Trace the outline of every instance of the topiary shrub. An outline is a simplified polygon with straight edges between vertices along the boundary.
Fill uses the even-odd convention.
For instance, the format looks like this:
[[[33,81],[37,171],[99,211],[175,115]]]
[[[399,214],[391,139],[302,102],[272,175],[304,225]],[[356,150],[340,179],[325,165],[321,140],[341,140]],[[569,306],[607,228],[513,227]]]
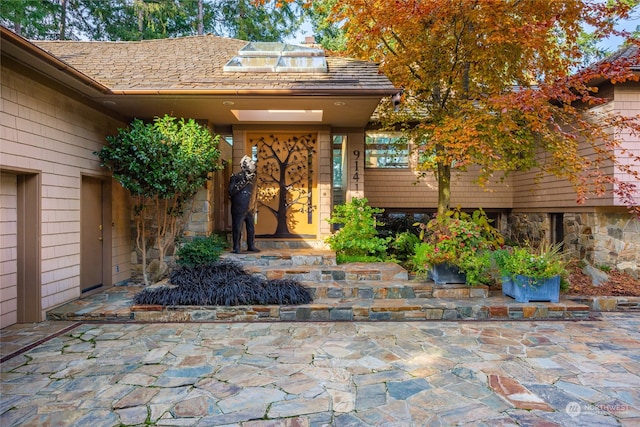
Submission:
[[[128,128],[118,129],[118,134],[106,137],[108,144],[95,154],[99,157],[102,166],[113,172],[113,178],[132,194],[136,231],[136,245],[142,257],[142,272],[145,285],[158,280],[168,268],[164,261],[166,251],[175,241],[180,229],[179,222],[183,215],[186,203],[200,190],[211,177],[211,173],[221,168],[218,147],[220,135],[213,136],[206,126],[199,125],[194,119],[184,120],[166,115],[155,119],[150,124],[135,118]],[[148,239],[158,252],[158,269],[153,272],[148,271]],[[147,224],[148,218],[152,218],[153,224]]]
[[[179,248],[176,252],[176,264],[184,266],[197,266],[212,263],[218,261],[224,249],[228,246],[225,237],[217,234],[213,234],[208,237],[197,237],[193,240],[186,243]]]

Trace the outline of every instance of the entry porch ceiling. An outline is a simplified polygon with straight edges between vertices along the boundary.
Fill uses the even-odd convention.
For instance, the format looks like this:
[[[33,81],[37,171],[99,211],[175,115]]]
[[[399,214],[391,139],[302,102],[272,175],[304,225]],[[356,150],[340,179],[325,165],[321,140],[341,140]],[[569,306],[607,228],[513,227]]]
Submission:
[[[292,112],[290,124],[301,124],[327,125],[333,127],[365,127],[380,100],[380,96],[359,96],[349,95],[344,97],[333,95],[286,96],[281,95],[242,96],[212,95],[159,95],[104,95],[93,99],[105,107],[129,118],[150,118],[167,114],[179,117],[204,119],[217,126],[223,126],[243,124],[288,124],[286,111],[309,110],[322,110],[322,120],[299,121]],[[277,121],[266,120],[262,121],[239,121],[231,110],[237,111],[264,110],[284,110],[285,112],[277,114]]]

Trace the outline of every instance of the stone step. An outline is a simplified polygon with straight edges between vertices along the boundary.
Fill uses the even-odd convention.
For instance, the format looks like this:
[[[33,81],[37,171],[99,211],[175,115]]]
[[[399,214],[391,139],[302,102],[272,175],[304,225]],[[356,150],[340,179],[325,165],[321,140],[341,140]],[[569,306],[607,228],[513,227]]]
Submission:
[[[535,303],[519,304],[503,297],[492,297],[485,299],[432,299],[420,298],[398,299],[320,299],[311,304],[295,306],[189,307],[135,306],[131,308],[130,320],[150,322],[187,322],[290,321],[402,321],[447,320],[480,320],[587,319],[591,317],[590,306],[567,301],[556,303]],[[64,320],[79,320],[68,317]]]
[[[318,297],[313,303],[299,306],[240,306],[236,307],[186,306],[181,307],[139,306],[132,305],[132,298],[145,287],[138,285],[111,287],[103,292],[73,301],[48,311],[46,319],[73,321],[119,321],[184,322],[196,321],[213,322],[256,321],[359,320],[363,321],[398,320],[470,320],[585,319],[598,314],[599,297],[588,301],[574,301],[569,297],[562,297],[559,303],[541,302],[517,303],[511,298],[493,292],[486,298],[378,298]],[[640,302],[640,298],[634,298],[636,303]],[[618,306],[611,310],[621,310]]]
[[[256,247],[263,251],[276,250],[295,251],[295,252],[307,250],[327,250],[327,245],[321,240],[311,240],[307,239],[303,240],[297,239],[282,239],[278,240],[271,238],[256,238],[255,241]]]
[[[374,299],[400,299],[423,298],[485,298],[489,296],[489,288],[485,286],[471,287],[464,285],[453,284],[447,285],[437,285],[432,282],[397,280],[389,280],[333,281],[321,282],[300,282],[310,290],[314,298],[314,302],[319,299],[325,299],[356,298],[365,300]]]
[[[394,263],[356,263],[344,265],[269,265],[264,266],[260,265],[247,265],[243,268],[248,272],[259,275],[267,279],[287,279],[311,282],[342,281],[408,281],[408,273],[400,266]]]
[[[263,267],[288,266],[336,266],[336,257],[333,251],[317,249],[305,249],[296,251],[284,250],[263,250],[260,252],[249,252],[237,254],[226,252],[221,255],[221,259],[233,261],[245,267],[251,267],[258,268]]]

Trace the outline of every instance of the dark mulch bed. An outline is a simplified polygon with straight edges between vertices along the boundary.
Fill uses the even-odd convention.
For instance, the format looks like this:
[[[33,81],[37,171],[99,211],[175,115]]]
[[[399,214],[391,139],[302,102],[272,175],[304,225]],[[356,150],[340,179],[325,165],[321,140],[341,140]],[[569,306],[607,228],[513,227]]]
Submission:
[[[595,296],[640,296],[640,280],[633,277],[626,273],[615,270],[608,272],[609,280],[598,286],[593,285],[591,278],[587,275],[577,266],[574,265],[569,267],[570,273],[569,281],[570,285],[567,294],[572,295]]]
[[[169,279],[170,285],[152,288],[146,288],[135,296],[133,302],[139,305],[183,306],[187,305],[212,306],[265,305],[291,305],[308,304],[313,300],[309,290],[296,281],[287,279],[267,280],[247,273],[238,264],[228,261],[220,261],[212,264],[194,267],[180,267],[172,272]]]

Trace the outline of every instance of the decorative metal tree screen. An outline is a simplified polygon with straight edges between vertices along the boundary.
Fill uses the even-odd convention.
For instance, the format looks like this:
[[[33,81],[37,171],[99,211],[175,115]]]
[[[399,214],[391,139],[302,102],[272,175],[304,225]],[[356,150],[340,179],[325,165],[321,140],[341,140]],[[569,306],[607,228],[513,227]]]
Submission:
[[[279,133],[270,135],[251,136],[247,139],[257,159],[258,173],[258,218],[256,226],[256,234],[260,237],[293,238],[315,238],[317,233],[316,208],[317,204],[316,175],[316,135]]]

